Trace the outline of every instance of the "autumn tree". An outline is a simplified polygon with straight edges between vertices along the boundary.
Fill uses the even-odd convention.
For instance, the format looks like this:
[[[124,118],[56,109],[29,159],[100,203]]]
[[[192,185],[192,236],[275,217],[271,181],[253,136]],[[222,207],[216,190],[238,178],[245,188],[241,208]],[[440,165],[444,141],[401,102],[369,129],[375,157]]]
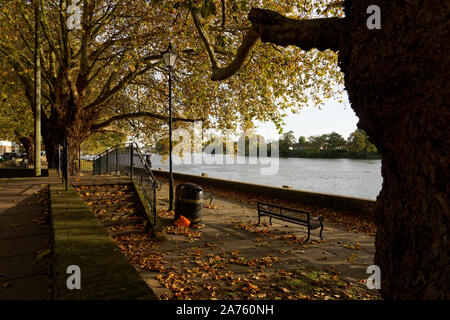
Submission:
[[[0,140],[8,140],[18,142],[22,144],[30,159],[33,159],[34,130],[33,127],[33,114],[28,101],[20,90],[16,90],[21,80],[11,71],[11,67],[3,64],[1,69],[0,92]]]
[[[376,147],[370,142],[369,138],[364,130],[360,129],[357,129],[357,130],[351,133],[348,139],[348,148],[350,152],[357,153],[370,153],[377,152]]]
[[[298,145],[302,151],[303,150],[304,150],[306,143],[306,137],[304,136],[300,136],[298,140]]]
[[[296,141],[293,131],[288,131],[281,136],[279,140],[279,147],[280,153],[282,156],[288,152],[294,145]]]
[[[448,1],[434,1],[348,0],[344,2],[345,17],[322,15],[318,18],[303,16],[297,12],[284,16],[279,7],[252,8],[248,16],[251,25],[232,63],[219,67],[214,58],[214,47],[209,44],[203,28],[198,27],[198,34],[203,41],[211,61],[212,79],[223,79],[236,73],[255,48],[279,46],[291,48],[330,50],[338,53],[340,66],[345,76],[345,85],[353,108],[359,118],[358,127],[366,131],[383,157],[382,164],[383,187],[378,197],[374,216],[377,226],[375,263],[381,268],[381,289],[384,297],[390,299],[450,299],[450,269],[448,265],[450,249],[449,170],[449,95],[448,84],[450,61],[449,51],[450,7]],[[381,16],[381,28],[372,28],[378,9]],[[298,68],[297,72],[303,75],[304,69]],[[338,5],[343,3],[334,2],[329,5]]]
[[[335,132],[329,133],[331,134],[326,135],[326,138],[325,149],[333,151],[340,150],[344,149],[346,146],[346,140],[339,134]]]
[[[161,31],[160,21],[172,15],[162,7],[155,11],[147,1],[83,1],[79,3],[82,14],[79,28],[70,29],[68,21],[71,15],[67,10],[68,1],[60,1],[39,1],[38,9],[42,11],[41,28],[41,49],[39,53],[42,67],[43,110],[42,115],[42,133],[49,160],[53,160],[56,153],[56,147],[64,141],[68,140],[70,151],[70,162],[74,163],[80,143],[92,134],[113,127],[117,121],[123,121],[132,118],[149,117],[163,120],[167,118],[166,112],[160,112],[157,103],[140,110],[133,109],[131,105],[120,105],[128,101],[124,97],[123,91],[129,89],[133,81],[139,81],[139,76],[146,74],[150,70],[164,79],[164,75],[161,66],[161,53],[168,42],[160,37]],[[11,65],[14,72],[21,81],[21,89],[31,105],[33,105],[34,91],[32,75],[30,71],[33,67],[33,40],[34,20],[29,18],[34,14],[35,7],[33,2],[16,0],[1,4],[1,31],[11,37],[0,43],[0,58]],[[155,90],[164,91],[164,87],[160,86]],[[133,97],[126,97],[133,102]]]
[[[316,135],[308,137],[306,145],[307,147],[307,149],[316,150],[318,151],[323,149],[325,147],[326,141],[326,135]]]
[[[104,132],[98,132],[94,133],[82,142],[81,147],[81,153],[86,154],[94,155],[99,154],[112,147],[116,145],[125,143],[128,137],[124,133],[113,131],[106,131]]]
[[[48,157],[51,161],[56,153],[56,147],[64,141],[69,141],[71,163],[73,164],[79,144],[96,131],[114,130],[147,137],[160,134],[167,120],[167,73],[161,60],[161,53],[171,41],[180,54],[175,71],[174,98],[174,112],[176,120],[191,119],[203,119],[205,128],[218,128],[237,129],[239,122],[243,127],[250,126],[253,119],[270,120],[280,126],[286,109],[299,108],[311,99],[320,104],[323,97],[339,93],[339,88],[329,85],[330,81],[338,84],[343,77],[336,69],[336,55],[332,52],[304,52],[294,49],[288,55],[275,46],[268,48],[255,48],[251,59],[239,67],[239,77],[228,78],[219,83],[209,79],[209,53],[203,49],[203,40],[192,36],[197,28],[218,33],[213,42],[215,66],[228,62],[240,50],[237,46],[245,32],[251,29],[246,16],[249,3],[242,2],[238,5],[223,6],[217,1],[199,1],[195,3],[171,0],[163,1],[83,0],[78,3],[81,15],[79,26],[70,29],[68,21],[74,18],[74,12],[67,11],[69,2],[65,0],[42,1],[41,38],[40,56],[42,68],[42,134]],[[11,66],[21,81],[21,88],[32,106],[33,97],[33,58],[34,1],[11,0],[2,3],[0,13],[0,30],[11,37],[0,42],[0,58]],[[304,65],[305,73],[300,76],[296,70]],[[220,6],[222,13],[214,16]],[[279,65],[283,65],[283,72],[279,72]],[[286,91],[286,83],[292,84]],[[273,5],[277,1],[266,1]],[[327,75],[326,79],[317,75]]]

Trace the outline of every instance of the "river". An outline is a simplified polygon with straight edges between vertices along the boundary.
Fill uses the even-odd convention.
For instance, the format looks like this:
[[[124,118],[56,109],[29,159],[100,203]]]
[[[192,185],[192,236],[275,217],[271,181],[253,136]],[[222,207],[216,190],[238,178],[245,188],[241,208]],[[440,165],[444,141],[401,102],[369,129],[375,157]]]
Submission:
[[[268,158],[262,159],[243,157],[239,159],[243,164],[238,162],[238,158],[231,159],[228,163],[221,158],[219,162],[211,164],[213,156],[207,156],[203,155],[203,159],[195,161],[193,157],[180,159],[177,155],[173,157],[173,171],[187,174],[200,175],[205,172],[209,177],[281,187],[287,185],[295,189],[323,193],[348,196],[375,200],[382,186],[381,165],[381,160],[338,159],[280,158],[271,165],[272,170],[263,174],[264,168],[269,169]],[[152,165],[153,169],[169,170],[169,159],[163,159],[161,155],[152,154]]]

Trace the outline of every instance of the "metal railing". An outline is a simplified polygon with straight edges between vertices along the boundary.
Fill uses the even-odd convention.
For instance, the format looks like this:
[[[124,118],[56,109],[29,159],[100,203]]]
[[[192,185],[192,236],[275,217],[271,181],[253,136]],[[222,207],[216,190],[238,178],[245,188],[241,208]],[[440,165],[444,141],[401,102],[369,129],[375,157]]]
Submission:
[[[93,172],[93,167],[94,161],[92,160],[80,159],[79,162],[79,171],[84,174],[94,173]]]
[[[149,209],[151,210],[152,218],[148,217],[148,222],[154,226],[156,225],[156,191],[161,185],[154,175],[149,165],[146,161],[144,156],[136,143],[130,143],[113,146],[96,157],[93,162],[93,174],[97,175],[113,173],[120,174],[127,174],[133,182],[134,180],[141,190]]]

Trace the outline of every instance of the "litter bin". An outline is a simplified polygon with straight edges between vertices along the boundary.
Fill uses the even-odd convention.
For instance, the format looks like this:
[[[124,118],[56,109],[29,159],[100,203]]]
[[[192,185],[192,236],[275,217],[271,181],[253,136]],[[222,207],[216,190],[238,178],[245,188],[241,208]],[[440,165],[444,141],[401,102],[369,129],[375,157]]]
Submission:
[[[175,193],[175,214],[174,219],[177,220],[179,219],[180,215],[182,215],[191,221],[191,225],[195,225],[202,222],[203,196],[203,189],[199,186],[195,184],[189,183],[185,183],[177,186]]]

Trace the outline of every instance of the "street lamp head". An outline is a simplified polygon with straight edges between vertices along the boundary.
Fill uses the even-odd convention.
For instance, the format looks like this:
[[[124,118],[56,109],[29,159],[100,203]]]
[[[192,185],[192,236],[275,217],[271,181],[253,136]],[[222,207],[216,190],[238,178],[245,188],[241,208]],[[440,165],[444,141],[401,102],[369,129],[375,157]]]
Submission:
[[[178,55],[177,54],[172,48],[171,44],[169,44],[168,50],[162,53],[163,59],[166,66],[166,67],[173,68],[174,68],[177,58]]]

